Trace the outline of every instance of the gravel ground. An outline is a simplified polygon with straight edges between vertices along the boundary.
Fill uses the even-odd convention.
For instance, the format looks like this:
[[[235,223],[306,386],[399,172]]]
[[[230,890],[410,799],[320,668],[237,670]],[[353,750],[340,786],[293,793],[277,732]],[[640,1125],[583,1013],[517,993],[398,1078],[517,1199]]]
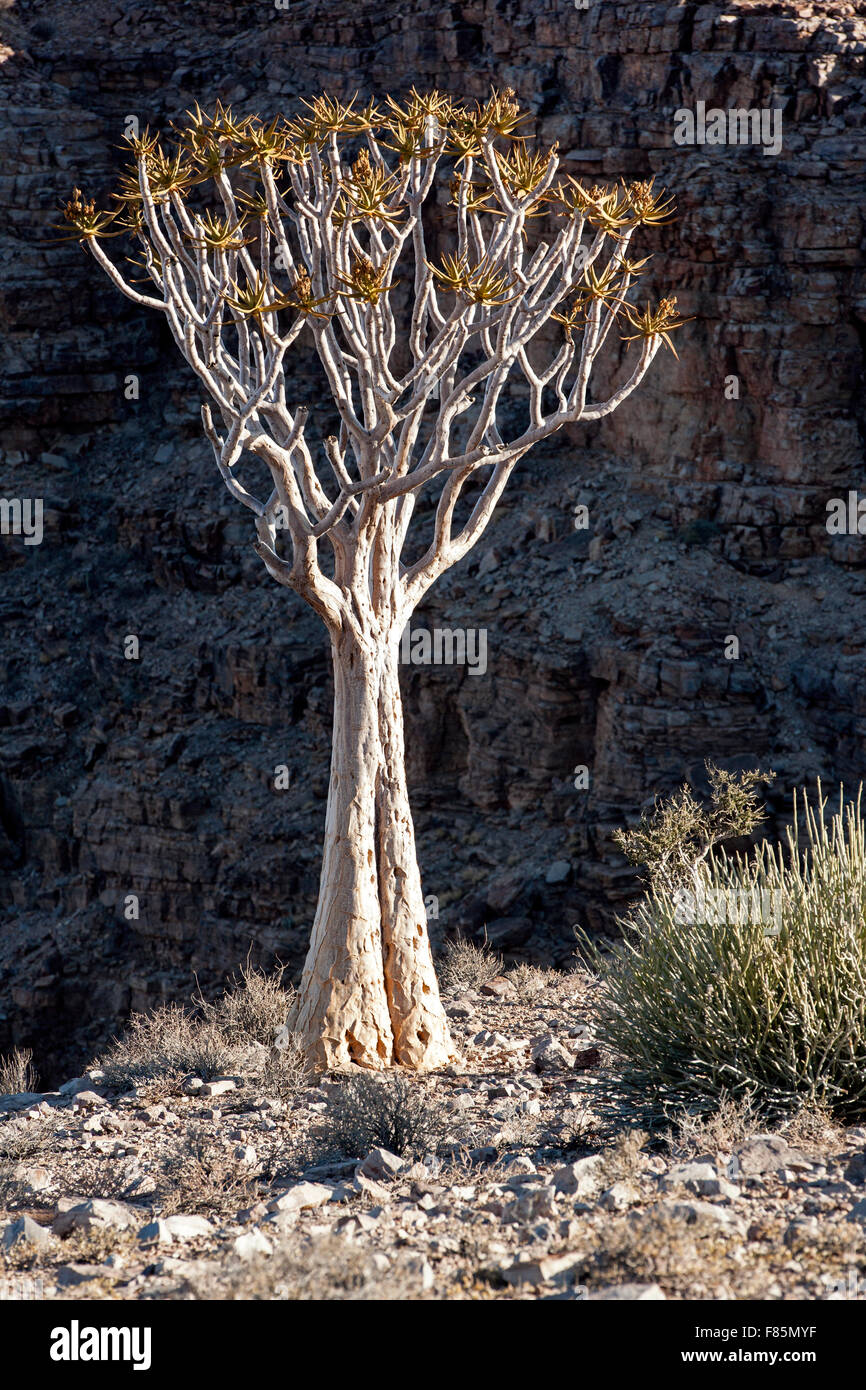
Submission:
[[[743,1111],[728,1106],[712,1120],[647,1118],[618,1089],[616,1069],[592,1038],[594,980],[587,974],[517,970],[475,989],[451,988],[446,1003],[462,1058],[445,1073],[399,1082],[418,1143],[400,1156],[381,1144],[353,1153],[334,1125],[346,1118],[346,1079],[322,1076],[277,1094],[266,1085],[269,1048],[250,1045],[223,1078],[173,1077],[113,1092],[97,1068],[55,1092],[0,1099],[0,1298],[74,1299],[852,1299],[866,1298],[866,1128],[838,1128],[822,1116],[807,1115],[767,1133]]]

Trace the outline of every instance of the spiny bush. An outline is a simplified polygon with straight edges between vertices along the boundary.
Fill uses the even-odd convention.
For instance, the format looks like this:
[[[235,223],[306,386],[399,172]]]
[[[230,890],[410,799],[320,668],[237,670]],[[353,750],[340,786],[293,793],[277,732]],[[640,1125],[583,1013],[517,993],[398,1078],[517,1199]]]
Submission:
[[[217,1143],[209,1132],[202,1128],[184,1136],[182,1148],[162,1160],[156,1194],[161,1206],[161,1215],[168,1215],[178,1212],[226,1215],[253,1204],[257,1196],[257,1174],[244,1161]]]
[[[546,969],[527,963],[520,962],[508,972],[507,978],[515,988],[522,999],[533,997],[557,980],[556,971]]]
[[[840,791],[839,811],[829,816],[819,782],[817,811],[803,794],[794,796],[794,825],[783,844],[760,843],[751,857],[714,852],[689,861],[670,841],[670,806],[661,808],[662,825],[670,850],[667,864],[657,861],[647,895],[624,925],[625,939],[602,957],[583,939],[604,984],[595,1035],[621,1055],[626,1083],[688,1098],[751,1097],[758,1108],[785,1111],[808,1105],[824,1107],[847,1119],[866,1114],[866,829],[861,808],[862,786],[853,803]],[[736,824],[726,826],[726,835],[737,832]]]
[[[209,1003],[199,996],[195,1001],[202,1011],[228,1039],[239,1043],[254,1042],[273,1047],[279,1031],[284,1027],[294,991],[284,989],[282,982],[286,967],[280,966],[270,974],[247,963],[240,968],[239,976],[233,976],[223,995],[214,1003]]]
[[[446,944],[443,957],[438,966],[438,977],[442,988],[455,990],[478,989],[499,975],[503,968],[503,960],[485,944],[479,947],[462,938]]]
[[[286,1034],[285,1023],[292,993],[282,987],[283,967],[271,975],[245,964],[216,1002],[207,1002],[199,993],[195,998],[195,1011],[176,1003],[160,1005],[151,1015],[132,1015],[125,1033],[97,1063],[105,1073],[106,1084],[114,1088],[159,1081],[172,1083],[191,1073],[208,1081],[239,1065],[268,1068],[275,1085],[278,1081],[282,1091],[301,1088],[307,1075],[293,1035]],[[280,1055],[273,1050],[280,1047],[277,1038],[283,1038]],[[258,1061],[248,1054],[260,1052]]]
[[[429,1152],[436,1152],[444,1137],[446,1126],[444,1112],[423,1083],[403,1077],[380,1078],[372,1075],[359,1075],[348,1080],[330,1095],[323,1138],[325,1145],[350,1158],[364,1158],[373,1148],[382,1147],[400,1156],[408,1155],[422,1157]]]
[[[668,1149],[675,1157],[685,1159],[704,1154],[732,1153],[737,1144],[766,1129],[763,1119],[750,1097],[738,1100],[724,1094],[710,1112],[700,1108],[693,1111],[680,1109],[673,1118],[672,1129],[665,1138]],[[773,1131],[797,1149],[821,1151],[831,1144],[842,1150],[846,1148],[844,1132],[825,1109],[805,1104],[785,1116]]]
[[[275,1044],[268,1054],[258,1078],[263,1089],[285,1105],[294,1099],[297,1095],[315,1082],[315,1073],[300,1036],[283,1026],[278,1032]]]
[[[29,1114],[9,1119],[0,1127],[0,1159],[19,1161],[30,1159],[44,1154],[49,1147],[55,1131],[55,1121],[52,1117],[30,1112]]]
[[[232,1061],[232,1050],[225,1037],[211,1020],[194,1018],[181,1004],[162,1004],[150,1015],[133,1014],[123,1037],[115,1041],[109,1051],[97,1064],[105,1074],[105,1083],[112,1088],[122,1088],[158,1080],[178,1080],[191,1073],[209,1080],[224,1073]]]
[[[29,1114],[6,1119],[0,1127],[0,1206],[10,1210],[27,1204],[31,1191],[20,1169],[30,1160],[40,1157],[50,1149],[54,1138],[56,1121],[51,1117],[32,1112]]]

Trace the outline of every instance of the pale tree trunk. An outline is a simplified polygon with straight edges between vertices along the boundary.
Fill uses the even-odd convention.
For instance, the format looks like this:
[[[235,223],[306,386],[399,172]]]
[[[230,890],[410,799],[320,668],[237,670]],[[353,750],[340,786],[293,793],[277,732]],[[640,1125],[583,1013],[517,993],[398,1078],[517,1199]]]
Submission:
[[[332,758],[319,900],[291,1027],[300,1033],[312,1058],[333,1070],[356,1066],[378,1069],[400,1064],[421,1070],[444,1065],[454,1054],[432,964],[403,763],[403,738],[396,641],[366,641],[345,631],[332,639],[335,690]]]
[[[379,880],[385,979],[398,1061],[408,1066],[430,1068],[445,1064],[454,1055],[433,965],[406,781],[402,707],[396,642],[390,643],[380,682],[379,710],[382,759],[377,786],[377,823]]]

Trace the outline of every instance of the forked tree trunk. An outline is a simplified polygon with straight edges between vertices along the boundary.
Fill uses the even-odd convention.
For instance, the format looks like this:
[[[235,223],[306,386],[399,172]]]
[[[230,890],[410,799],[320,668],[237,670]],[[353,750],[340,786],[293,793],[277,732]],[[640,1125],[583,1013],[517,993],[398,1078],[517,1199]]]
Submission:
[[[405,776],[397,641],[379,645],[344,632],[332,641],[335,686],[332,758],[319,900],[291,1027],[300,1033],[311,1056],[331,1069],[345,1069],[353,1065],[377,1069],[402,1064],[419,1070],[441,1066],[454,1055],[432,963]]]

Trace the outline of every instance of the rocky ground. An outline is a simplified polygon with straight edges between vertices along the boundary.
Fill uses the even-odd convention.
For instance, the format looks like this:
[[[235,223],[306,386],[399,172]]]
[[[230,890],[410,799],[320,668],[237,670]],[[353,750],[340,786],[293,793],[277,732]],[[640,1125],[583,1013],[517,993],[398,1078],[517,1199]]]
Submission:
[[[460,1060],[443,1074],[411,1081],[408,1115],[419,1142],[401,1156],[379,1146],[356,1154],[333,1140],[345,1111],[346,1079],[315,1076],[277,1093],[263,1081],[263,1045],[247,1050],[248,1063],[209,1081],[196,1074],[122,1088],[108,1084],[114,1072],[95,1068],[52,1093],[9,1095],[0,1102],[0,1289],[3,1297],[58,1299],[695,1299],[834,1300],[866,1297],[866,1127],[841,1129],[816,1114],[766,1129],[732,1106],[705,1120],[645,1115],[619,1091],[615,1069],[592,1036],[594,980],[586,973],[522,970],[471,987],[459,982],[446,993]]]

